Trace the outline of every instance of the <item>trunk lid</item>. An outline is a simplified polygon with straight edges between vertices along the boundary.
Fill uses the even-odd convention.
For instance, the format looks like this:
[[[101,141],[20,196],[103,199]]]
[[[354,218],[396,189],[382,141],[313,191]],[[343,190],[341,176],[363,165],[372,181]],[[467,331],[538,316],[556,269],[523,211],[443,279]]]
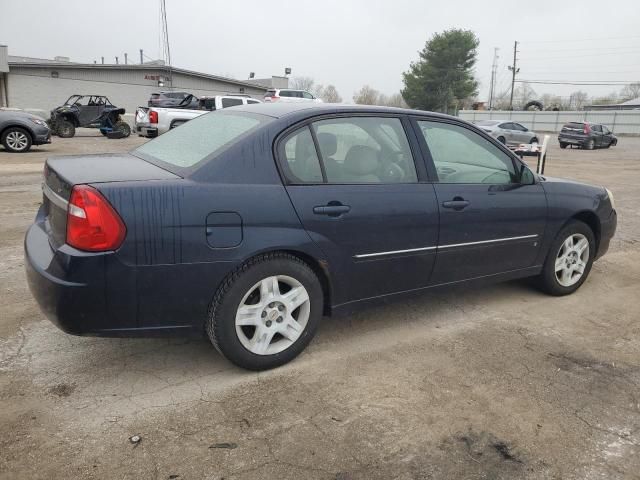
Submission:
[[[161,180],[173,180],[181,178],[177,175],[129,154],[101,154],[97,155],[73,156],[60,156],[47,159],[44,169],[43,196],[43,211],[46,231],[49,235],[52,246],[56,248],[65,243],[66,235],[68,202],[74,185],[85,184],[130,181]]]

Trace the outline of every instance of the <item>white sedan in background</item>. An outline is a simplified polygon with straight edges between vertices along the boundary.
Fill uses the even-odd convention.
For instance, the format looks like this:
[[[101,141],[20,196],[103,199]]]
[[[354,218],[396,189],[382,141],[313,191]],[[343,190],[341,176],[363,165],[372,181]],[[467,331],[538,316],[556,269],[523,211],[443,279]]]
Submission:
[[[537,134],[518,123],[507,120],[478,120],[473,123],[499,141],[505,144],[512,145],[517,145],[525,143],[540,143]]]

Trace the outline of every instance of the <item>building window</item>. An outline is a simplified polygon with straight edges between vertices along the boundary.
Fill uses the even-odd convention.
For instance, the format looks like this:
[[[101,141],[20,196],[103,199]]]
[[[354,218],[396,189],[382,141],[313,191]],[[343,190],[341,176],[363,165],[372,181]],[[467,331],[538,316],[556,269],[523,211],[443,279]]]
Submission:
[[[52,71],[51,73],[51,77],[54,78],[59,78],[59,72],[57,71]]]

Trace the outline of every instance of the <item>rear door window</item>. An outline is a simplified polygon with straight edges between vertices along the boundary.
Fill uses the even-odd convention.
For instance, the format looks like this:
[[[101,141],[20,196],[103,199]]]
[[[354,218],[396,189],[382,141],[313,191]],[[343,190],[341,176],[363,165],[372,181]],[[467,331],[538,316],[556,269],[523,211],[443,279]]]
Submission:
[[[304,127],[290,135],[284,141],[284,156],[286,160],[285,168],[285,172],[291,183],[297,184],[302,183],[323,183],[323,177],[319,159],[309,127]]]
[[[417,183],[417,175],[409,144],[400,119],[381,117],[354,117],[323,120],[313,123],[328,183]]]
[[[243,104],[243,100],[240,98],[222,98],[221,102],[222,108],[226,108]]]
[[[599,125],[592,125],[592,129],[596,132],[598,133],[602,133],[602,127]]]

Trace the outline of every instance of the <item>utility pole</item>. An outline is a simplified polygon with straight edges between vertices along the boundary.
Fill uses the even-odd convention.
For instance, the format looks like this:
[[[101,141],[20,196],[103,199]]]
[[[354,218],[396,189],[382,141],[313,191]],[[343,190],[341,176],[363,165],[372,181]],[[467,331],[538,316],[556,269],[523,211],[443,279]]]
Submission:
[[[513,98],[514,94],[515,78],[520,69],[517,66],[517,49],[518,41],[515,41],[514,43],[513,66],[508,67],[512,74],[511,94],[510,97],[510,110],[513,110]]]
[[[144,63],[143,54],[143,49],[141,49],[139,50],[140,54],[140,64],[143,64]]]
[[[127,63],[128,65],[128,53],[124,53],[125,66]]]
[[[490,87],[489,98],[489,110],[493,110],[493,103],[495,92],[495,86],[497,67],[498,54],[499,48],[495,47],[494,50],[494,55],[492,67]]]

